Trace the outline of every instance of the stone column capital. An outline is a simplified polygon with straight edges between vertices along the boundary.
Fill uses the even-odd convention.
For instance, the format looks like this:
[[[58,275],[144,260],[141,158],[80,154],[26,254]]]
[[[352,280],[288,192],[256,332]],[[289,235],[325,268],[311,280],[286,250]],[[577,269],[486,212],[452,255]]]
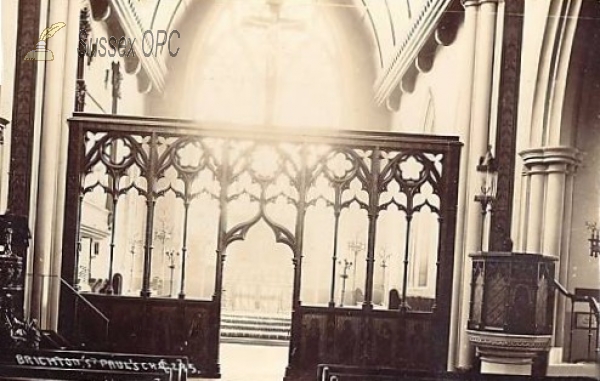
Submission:
[[[464,8],[480,6],[485,3],[489,3],[498,4],[500,0],[461,0],[462,5]]]
[[[523,160],[525,166],[528,170],[535,168],[543,167],[552,170],[552,172],[561,171],[568,172],[570,168],[577,167],[581,161],[581,152],[577,149],[573,147],[561,146],[549,147],[531,148],[523,150],[519,153]]]

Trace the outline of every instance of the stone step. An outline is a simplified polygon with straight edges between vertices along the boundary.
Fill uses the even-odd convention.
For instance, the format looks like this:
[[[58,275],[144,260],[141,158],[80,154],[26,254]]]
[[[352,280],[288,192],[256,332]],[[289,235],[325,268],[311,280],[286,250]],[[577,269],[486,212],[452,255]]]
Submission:
[[[283,316],[279,316],[239,313],[240,314],[229,313],[223,313],[221,319],[221,340],[227,342],[241,342],[278,341],[286,344],[290,340],[291,318]]]
[[[288,327],[291,325],[291,321],[270,321],[260,320],[244,319],[226,318],[222,318],[221,322],[222,324],[237,325],[261,326],[282,327]]]
[[[262,339],[258,338],[238,337],[233,337],[221,336],[220,341],[221,343],[236,344],[242,344],[254,346],[258,345],[263,346],[270,346],[289,347],[289,340],[282,340]]]
[[[229,330],[257,331],[280,332],[289,332],[291,326],[282,326],[260,325],[245,324],[233,323],[221,323],[221,329],[224,330],[228,329]]]
[[[291,324],[291,317],[275,316],[269,316],[246,314],[227,314],[223,313],[221,317],[221,321],[249,321],[265,323],[274,324]]]
[[[547,376],[552,377],[588,377],[592,379],[600,380],[600,364],[591,362],[587,363],[567,363],[563,362],[563,347],[554,347],[550,349],[547,372]]]
[[[229,330],[221,330],[221,337],[233,337],[256,338],[276,340],[289,340],[290,336],[286,333],[277,333],[266,331],[251,331]]]
[[[549,364],[547,371],[547,377],[588,377],[591,379],[600,380],[600,364],[594,363],[579,363],[575,364],[571,363],[560,363],[556,364]]]

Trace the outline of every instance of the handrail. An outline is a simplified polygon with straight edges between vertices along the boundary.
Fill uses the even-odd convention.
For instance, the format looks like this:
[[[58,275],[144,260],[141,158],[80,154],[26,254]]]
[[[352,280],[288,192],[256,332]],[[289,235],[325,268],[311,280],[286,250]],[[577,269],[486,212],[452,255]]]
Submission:
[[[570,292],[561,284],[555,279],[552,280],[555,286],[561,294],[570,299],[573,307],[573,303],[580,302],[586,303],[589,305],[590,311],[594,316],[596,320],[596,326],[600,327],[600,303],[595,297],[587,295],[577,295]],[[596,330],[597,339],[596,337],[596,350],[597,355],[600,354],[600,328],[598,328]],[[571,332],[573,328],[573,320],[571,325]],[[569,344],[572,346],[572,336]],[[587,344],[590,345],[592,341]],[[590,349],[588,348],[588,354]],[[591,322],[590,325],[591,328]]]
[[[561,294],[575,302],[584,302],[588,303],[596,318],[598,323],[600,323],[600,304],[598,300],[592,296],[586,296],[588,295],[583,296],[577,295],[570,292],[561,284],[555,279],[552,279],[554,284],[557,288]]]
[[[590,306],[591,306],[594,311],[594,312],[598,319],[598,317],[600,314],[600,302],[596,299],[593,297],[588,297]],[[600,321],[597,322],[600,323]]]
[[[552,278],[554,285],[558,289],[560,293],[567,297],[571,298],[574,297],[574,294],[572,294],[563,286],[559,283],[556,279]]]
[[[555,286],[559,291],[562,294],[566,297],[574,301],[579,302],[583,302],[587,301],[587,297],[585,296],[581,296],[574,294],[570,292],[561,284],[555,279],[552,279],[553,282]]]
[[[60,279],[62,284],[64,284],[70,290],[79,298],[98,315],[104,320],[107,326],[110,322],[110,319],[92,303],[86,298],[82,295],[71,285],[65,280],[61,277]]]

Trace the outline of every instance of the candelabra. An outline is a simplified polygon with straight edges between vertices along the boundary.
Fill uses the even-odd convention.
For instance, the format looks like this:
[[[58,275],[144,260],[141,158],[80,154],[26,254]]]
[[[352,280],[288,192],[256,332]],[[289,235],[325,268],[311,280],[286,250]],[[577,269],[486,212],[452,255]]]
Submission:
[[[388,252],[386,248],[384,248],[380,250],[379,254],[380,266],[382,269],[383,274],[382,275],[382,300],[385,300],[386,288],[386,271],[388,266],[387,263],[391,255],[392,254]]]
[[[129,291],[131,294],[132,290],[132,286],[134,282],[135,259],[136,252],[136,248],[137,246],[142,244],[143,242],[140,238],[135,238],[131,241],[130,248],[131,261],[130,268],[130,278],[128,284],[129,282]]]
[[[353,252],[354,258],[354,262],[352,284],[352,289],[353,295],[352,299],[354,304],[356,304],[356,269],[357,259],[358,253],[364,251],[366,247],[365,243],[363,241],[359,241],[358,237],[355,237],[355,239],[349,242],[348,245],[349,250]]]
[[[170,284],[169,293],[168,297],[172,297],[173,293],[173,292],[174,270],[176,266],[175,265],[175,257],[179,257],[179,252],[177,252],[173,250],[169,250],[165,252],[165,254],[169,260],[169,264],[168,268],[170,269],[170,275],[169,286]]]
[[[95,241],[94,241],[90,237],[90,248],[89,252],[88,271],[88,280],[93,277],[92,268],[93,260],[99,255],[100,251],[100,243]]]
[[[348,276],[347,272],[349,268],[353,266],[353,263],[348,261],[347,259],[344,259],[343,264],[343,272],[340,276],[342,279],[342,287],[341,294],[340,307],[343,307],[344,300],[345,294],[346,280]],[[342,261],[337,262],[341,265],[342,265]]]
[[[166,212],[163,211],[162,215],[159,217],[160,227],[155,231],[154,235],[155,239],[159,240],[161,243],[162,257],[160,266],[161,272],[160,276],[161,280],[164,280],[165,276],[164,272],[165,266],[164,258],[168,258],[167,253],[166,247],[166,243],[171,241],[172,235],[172,227],[167,225],[166,220]],[[162,290],[156,290],[162,293],[164,291]]]

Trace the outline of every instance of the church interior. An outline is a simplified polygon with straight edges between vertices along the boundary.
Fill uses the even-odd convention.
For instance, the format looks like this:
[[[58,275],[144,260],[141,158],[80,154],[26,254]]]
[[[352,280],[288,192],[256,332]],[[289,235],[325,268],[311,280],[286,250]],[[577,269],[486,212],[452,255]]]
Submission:
[[[522,380],[600,380],[600,110],[600,12],[600,2],[593,0],[1,0],[0,5],[0,380],[182,380],[265,381]]]

